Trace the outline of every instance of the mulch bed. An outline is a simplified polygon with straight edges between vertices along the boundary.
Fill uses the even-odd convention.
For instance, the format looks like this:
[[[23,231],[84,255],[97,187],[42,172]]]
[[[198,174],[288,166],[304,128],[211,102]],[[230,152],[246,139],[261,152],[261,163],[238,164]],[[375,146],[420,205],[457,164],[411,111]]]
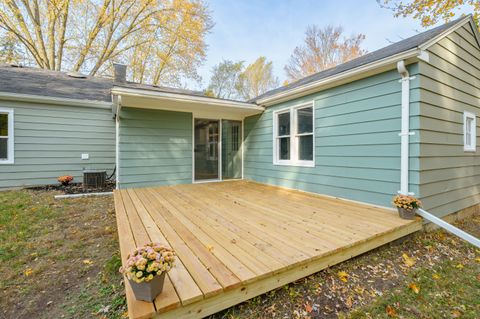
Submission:
[[[81,194],[105,192],[112,192],[115,188],[115,181],[106,181],[105,187],[99,188],[84,188],[82,183],[72,183],[65,186],[61,184],[56,184],[28,187],[26,189],[34,191],[42,191],[40,192],[49,191],[60,191],[66,194]]]

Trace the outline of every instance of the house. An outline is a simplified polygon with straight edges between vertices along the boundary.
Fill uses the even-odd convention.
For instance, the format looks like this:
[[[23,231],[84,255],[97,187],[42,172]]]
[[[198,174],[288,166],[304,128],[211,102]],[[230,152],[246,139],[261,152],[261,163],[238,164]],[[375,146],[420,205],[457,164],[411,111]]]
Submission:
[[[126,188],[235,179],[244,179],[390,207],[391,196],[397,192],[410,193],[421,198],[427,210],[441,217],[480,203],[480,157],[477,151],[477,118],[480,112],[480,38],[472,16],[466,16],[370,53],[351,61],[266,93],[247,103],[208,97],[199,92],[125,82],[125,66],[116,65],[114,79],[85,77],[81,75],[10,66],[0,66],[0,187],[4,188],[53,183],[58,175],[71,174],[79,181],[83,169],[102,169],[111,174],[115,171],[118,188]]]

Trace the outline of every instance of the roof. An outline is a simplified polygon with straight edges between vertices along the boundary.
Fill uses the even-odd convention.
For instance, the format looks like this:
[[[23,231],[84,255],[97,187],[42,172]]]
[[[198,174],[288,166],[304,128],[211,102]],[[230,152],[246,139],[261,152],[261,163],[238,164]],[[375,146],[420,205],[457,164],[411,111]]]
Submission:
[[[0,67],[0,91],[21,94],[36,95],[41,96],[85,100],[111,102],[111,96],[110,91],[112,87],[113,83],[111,79],[95,77],[79,78],[70,77],[64,72],[53,71],[30,67],[21,67],[2,64]]]
[[[275,95],[281,92],[285,92],[332,76],[387,58],[391,56],[405,52],[419,47],[438,36],[455,25],[460,22],[464,22],[465,17],[460,18],[405,39],[397,42],[385,47],[339,65],[334,67],[311,75],[289,84],[269,91],[249,101],[251,102],[255,102]]]
[[[111,90],[115,87],[121,87],[169,93],[182,94],[192,96],[205,96],[203,92],[159,86],[150,85],[131,82],[121,83],[115,83],[112,78],[88,76],[85,78],[77,78],[69,76],[67,72],[52,71],[33,67],[18,66],[5,64],[0,64],[0,92],[34,95],[40,96],[94,101],[111,102]]]

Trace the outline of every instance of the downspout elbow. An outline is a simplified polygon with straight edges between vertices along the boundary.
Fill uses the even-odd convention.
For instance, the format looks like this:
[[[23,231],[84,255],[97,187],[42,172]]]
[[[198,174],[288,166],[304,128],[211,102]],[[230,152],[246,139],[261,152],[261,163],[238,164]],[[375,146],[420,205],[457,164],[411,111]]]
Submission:
[[[409,73],[406,67],[405,62],[406,61],[402,60],[397,62],[397,70],[400,75],[401,75],[402,79],[409,78]]]

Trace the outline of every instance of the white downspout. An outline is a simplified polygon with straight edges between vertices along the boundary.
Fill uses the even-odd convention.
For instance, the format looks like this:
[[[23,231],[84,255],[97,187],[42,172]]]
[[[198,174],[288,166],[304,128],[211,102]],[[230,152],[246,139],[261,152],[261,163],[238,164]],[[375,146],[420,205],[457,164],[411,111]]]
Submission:
[[[410,107],[410,80],[415,77],[410,78],[409,73],[405,65],[405,60],[397,61],[397,70],[401,77],[401,116],[401,132],[398,134],[401,138],[401,176],[399,193],[406,195],[409,194],[414,195],[408,191],[409,186],[409,136],[415,133],[409,131]]]
[[[121,98],[119,95],[116,100],[116,104],[115,125],[115,142],[116,140],[115,146],[115,150],[116,172],[116,189],[119,189],[120,183],[120,151],[119,147],[120,141],[120,120],[121,102]]]

